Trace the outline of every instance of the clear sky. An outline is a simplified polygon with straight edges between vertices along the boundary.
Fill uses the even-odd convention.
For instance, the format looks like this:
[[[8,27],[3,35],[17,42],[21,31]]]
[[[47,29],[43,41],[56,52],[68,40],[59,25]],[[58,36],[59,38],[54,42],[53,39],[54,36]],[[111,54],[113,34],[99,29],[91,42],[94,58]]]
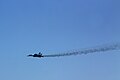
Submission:
[[[31,58],[25,57],[29,54],[41,52],[44,54],[52,54],[56,53],[63,52],[75,49],[79,49],[92,47],[103,44],[116,42],[120,42],[120,0],[0,0],[0,80],[120,80],[120,56],[119,51],[112,51],[100,53],[84,55],[71,56],[67,57],[47,58],[40,58],[42,59],[35,58]]]

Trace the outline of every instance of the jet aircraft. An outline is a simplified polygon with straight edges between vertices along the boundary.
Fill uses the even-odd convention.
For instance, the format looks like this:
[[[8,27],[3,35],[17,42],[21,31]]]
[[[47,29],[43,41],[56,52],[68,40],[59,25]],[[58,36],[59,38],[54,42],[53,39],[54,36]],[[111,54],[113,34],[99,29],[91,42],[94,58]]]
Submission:
[[[38,58],[44,57],[40,51],[38,54],[31,54],[27,56],[30,57],[28,56],[36,57],[40,57]]]

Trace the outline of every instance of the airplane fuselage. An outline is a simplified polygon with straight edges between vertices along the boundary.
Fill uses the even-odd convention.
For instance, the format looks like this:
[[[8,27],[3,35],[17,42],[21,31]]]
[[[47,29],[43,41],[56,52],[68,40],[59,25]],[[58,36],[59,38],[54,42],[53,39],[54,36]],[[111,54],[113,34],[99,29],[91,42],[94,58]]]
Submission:
[[[28,55],[29,58],[29,56],[36,57],[40,57],[38,58],[45,57],[41,55],[43,54],[39,53],[39,54],[35,54],[31,55],[33,54]]]

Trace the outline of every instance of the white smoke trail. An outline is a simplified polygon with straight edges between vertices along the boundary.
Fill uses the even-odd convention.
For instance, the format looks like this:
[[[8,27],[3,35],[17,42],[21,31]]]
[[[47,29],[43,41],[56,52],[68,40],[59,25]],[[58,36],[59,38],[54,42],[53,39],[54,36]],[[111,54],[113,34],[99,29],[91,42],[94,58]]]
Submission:
[[[114,50],[119,50],[120,48],[120,44],[112,44],[114,45],[103,46],[105,47],[92,48],[83,50],[70,52],[66,53],[55,54],[47,55],[42,55],[45,57],[56,57],[65,56],[78,55],[85,54],[98,52],[102,52]]]

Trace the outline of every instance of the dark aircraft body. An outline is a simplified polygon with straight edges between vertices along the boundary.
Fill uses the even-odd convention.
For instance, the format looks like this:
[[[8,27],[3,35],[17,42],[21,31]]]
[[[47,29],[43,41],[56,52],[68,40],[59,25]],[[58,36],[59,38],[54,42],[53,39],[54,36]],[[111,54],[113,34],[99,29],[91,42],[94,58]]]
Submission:
[[[36,57],[40,57],[38,58],[44,57],[39,51],[39,54],[35,54],[31,55],[33,54],[28,55],[29,58],[29,56]]]

